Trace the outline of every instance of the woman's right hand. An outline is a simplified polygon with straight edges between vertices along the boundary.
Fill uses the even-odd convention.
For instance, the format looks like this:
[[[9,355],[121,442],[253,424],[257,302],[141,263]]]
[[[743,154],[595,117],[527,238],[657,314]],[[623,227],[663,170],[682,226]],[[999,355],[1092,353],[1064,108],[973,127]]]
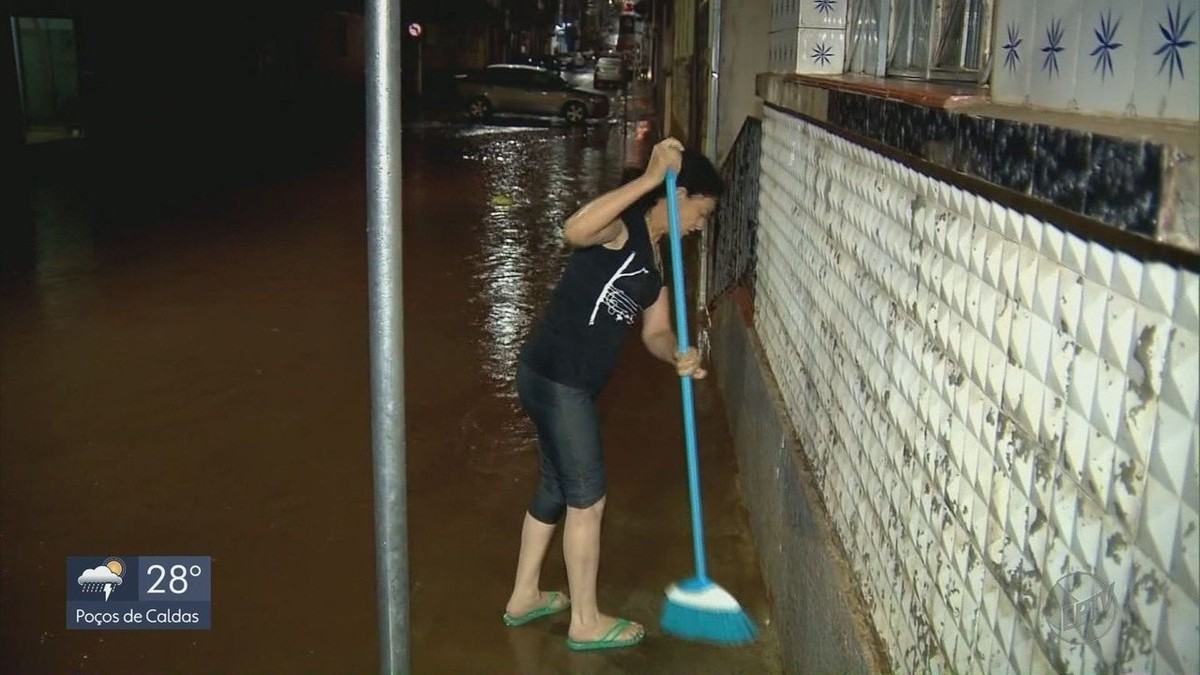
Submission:
[[[655,144],[645,171],[645,176],[657,182],[664,180],[668,169],[678,172],[681,167],[684,145],[675,138],[669,137]]]

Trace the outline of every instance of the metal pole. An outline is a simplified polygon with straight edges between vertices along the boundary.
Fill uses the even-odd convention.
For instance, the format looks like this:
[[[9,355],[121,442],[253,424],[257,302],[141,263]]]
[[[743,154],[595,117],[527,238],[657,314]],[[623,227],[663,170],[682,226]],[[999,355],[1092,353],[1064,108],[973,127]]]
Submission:
[[[718,132],[720,51],[722,24],[722,0],[709,0],[709,12],[708,27],[709,47],[707,113],[704,152],[714,164],[718,164],[718,149],[717,136]],[[698,278],[697,309],[703,312],[707,305],[709,262],[710,228],[705,227],[701,233]]]
[[[722,29],[722,0],[709,0],[709,40],[708,117],[706,121],[706,134],[705,153],[714,163],[718,163],[718,128],[719,107],[718,103]]]
[[[406,675],[410,672],[409,649],[409,618],[403,334],[401,210],[401,50],[400,0],[367,0],[365,17],[367,94],[366,165],[371,414],[374,487],[378,624],[381,674]]]

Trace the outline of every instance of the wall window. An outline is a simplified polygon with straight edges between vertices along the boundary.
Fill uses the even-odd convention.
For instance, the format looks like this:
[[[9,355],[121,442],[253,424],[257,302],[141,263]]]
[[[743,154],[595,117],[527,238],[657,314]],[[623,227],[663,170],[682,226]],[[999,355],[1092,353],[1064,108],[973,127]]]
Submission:
[[[881,42],[880,26],[886,23],[888,16],[888,0],[851,0],[848,13],[848,27],[845,68],[848,72],[856,72],[883,76],[886,70],[885,64],[881,64],[879,57]],[[881,43],[886,49],[886,35]]]
[[[986,79],[990,43],[993,0],[851,0],[848,41],[848,70],[870,74],[927,79],[943,79],[981,82]]]

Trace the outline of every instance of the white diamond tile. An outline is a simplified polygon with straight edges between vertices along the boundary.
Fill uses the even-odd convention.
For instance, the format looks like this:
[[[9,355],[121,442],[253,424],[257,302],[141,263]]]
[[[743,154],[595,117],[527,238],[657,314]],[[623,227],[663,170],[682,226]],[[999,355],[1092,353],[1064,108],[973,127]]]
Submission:
[[[1154,636],[1158,634],[1163,613],[1160,602],[1149,603],[1143,600],[1145,594],[1139,589],[1132,589],[1126,602],[1121,606],[1122,614],[1118,619],[1122,632],[1126,633],[1129,644],[1123,651],[1121,661],[1126,674],[1142,673],[1149,675],[1156,672],[1154,651],[1155,647]]]
[[[964,224],[968,233],[970,230],[970,221],[964,222],[958,217],[951,216],[946,222],[944,227],[941,231],[941,239],[939,242],[939,247],[946,256],[957,263],[956,254],[960,242],[963,236]]]
[[[1145,484],[1145,498],[1146,506],[1142,514],[1142,520],[1136,545],[1159,569],[1168,570],[1175,558],[1182,505],[1177,496],[1172,494],[1170,489],[1151,477]]]
[[[1148,403],[1161,392],[1163,370],[1165,366],[1168,343],[1172,330],[1169,317],[1143,307],[1139,306],[1136,313],[1133,332],[1134,338],[1130,364],[1127,369],[1132,389],[1144,403]]]
[[[1097,377],[1091,421],[1095,428],[1107,438],[1116,441],[1126,387],[1126,381],[1122,372],[1104,361],[1100,361]]]
[[[1105,287],[1089,280],[1084,282],[1080,312],[1079,329],[1075,337],[1079,343],[1084,349],[1096,354],[1100,354],[1107,313],[1108,300],[1111,294]]]
[[[1021,240],[1024,223],[1024,215],[1014,210],[998,206],[994,204],[991,209],[995,214],[999,221],[1001,234],[1010,242],[1018,244]]]
[[[1200,510],[1200,468],[1198,464],[1200,460],[1200,428],[1194,427],[1188,456],[1187,467],[1184,473],[1184,486],[1182,492],[1184,503],[1194,510]]]
[[[1002,390],[1004,373],[1007,366],[1007,361],[1005,356],[996,346],[989,343],[986,347],[980,348],[976,352],[981,352],[986,360],[981,386],[986,397],[990,400],[998,400],[999,395]]]
[[[1138,301],[1141,293],[1143,270],[1143,263],[1124,252],[1118,252],[1113,259],[1111,288],[1117,293],[1132,301]]]
[[[988,238],[994,236],[988,228],[979,228],[974,234],[971,240],[971,246],[968,266],[968,270],[974,275],[982,278],[988,249]]]
[[[1065,333],[1056,331],[1051,334],[1051,342],[1045,382],[1051,392],[1065,401],[1068,389],[1068,379],[1071,367],[1076,351],[1076,346]]]
[[[986,254],[983,261],[982,278],[987,285],[994,289],[1000,289],[1003,282],[1001,273],[1004,249],[1006,243],[1001,235],[989,231],[986,236]]]
[[[983,348],[987,344],[985,339],[974,327],[966,327],[963,331],[963,336],[960,348],[960,366],[970,381],[978,384],[982,381],[980,376],[982,372],[980,366],[987,362],[980,359],[980,354],[986,354]],[[967,392],[971,391],[970,387],[964,387]]]
[[[1016,629],[1016,612],[1008,596],[1001,597],[999,614],[994,620],[992,628],[997,640],[992,643],[991,653],[986,658],[989,665],[988,672],[999,672],[1013,668],[1008,659],[1008,646],[1012,641],[1012,636]]]
[[[1030,311],[1018,306],[1013,309],[1013,315],[1007,352],[1015,367],[1025,368],[1029,352],[1031,325],[1034,319]]]
[[[1186,505],[1182,505],[1180,512],[1179,530],[1177,534],[1178,541],[1175,558],[1170,569],[1172,581],[1185,591],[1186,595],[1193,597],[1200,596],[1200,555],[1195,554],[1200,550],[1200,513]]]
[[[966,315],[967,309],[968,297],[972,297],[967,295],[967,280],[970,276],[965,268],[955,265],[953,268],[953,280],[955,284],[953,288],[953,308],[961,315]]]
[[[1145,501],[1145,485],[1148,478],[1146,472],[1145,465],[1138,460],[1118,449],[1116,466],[1114,468],[1114,477],[1113,488],[1110,494],[1112,505],[1111,509],[1130,534],[1136,536],[1141,527],[1143,508]]]
[[[1060,264],[1062,260],[1065,237],[1064,233],[1060,228],[1052,226],[1047,226],[1043,228],[1043,238],[1040,247],[1041,254],[1056,265]]]
[[[1020,275],[1020,258],[1022,250],[1019,244],[1007,240],[1002,247],[999,291],[1010,298],[1015,298],[1017,293],[1017,281]]]
[[[1090,566],[1096,559],[1100,552],[1103,530],[1103,522],[1100,516],[1101,511],[1092,500],[1085,498],[1079,500],[1079,511],[1076,517],[1073,530],[1073,538],[1071,542],[1071,553],[1076,559]]]
[[[1091,498],[1092,502],[1100,512],[1105,510],[1102,505],[1107,504],[1114,482],[1114,470],[1119,454],[1115,442],[1101,434],[1092,433],[1088,441],[1087,460],[1083,468],[1083,486],[1085,495]]]
[[[1175,269],[1163,263],[1153,262],[1146,264],[1143,272],[1141,289],[1139,295],[1140,303],[1151,311],[1168,316],[1172,315],[1176,298],[1176,285],[1179,275]]]
[[[1064,434],[1062,448],[1062,460],[1064,469],[1074,483],[1082,483],[1087,454],[1088,442],[1092,434],[1091,428],[1087,421],[1080,413],[1073,409],[1067,408],[1064,413]]]
[[[1169,486],[1176,497],[1181,498],[1184,494],[1184,486],[1187,475],[1190,448],[1196,429],[1195,420],[1187,417],[1169,405],[1157,406],[1157,417],[1154,428],[1154,439],[1150,448],[1148,464],[1152,475],[1164,485]]]
[[[962,207],[957,209],[964,218],[983,227],[995,229],[996,223],[1000,223],[1007,214],[1004,207],[979,195],[963,192]],[[1002,223],[996,231],[1003,231]]]
[[[1044,395],[1038,431],[1038,442],[1044,447],[1056,451],[1060,449],[1063,436],[1066,416],[1065,400],[1046,389]]]
[[[1103,547],[1101,554],[1093,568],[1094,574],[1113,584],[1113,594],[1119,606],[1127,596],[1130,585],[1130,574],[1133,564],[1132,552],[1134,547],[1121,524],[1109,520],[1106,524],[1102,537]]]
[[[997,310],[1002,301],[999,295],[989,285],[981,285],[979,289],[978,306],[978,317],[975,327],[990,341],[994,335],[1007,334],[1007,325],[1003,328],[997,325],[998,314]]]
[[[1017,672],[1024,673],[1031,672],[1036,644],[1033,636],[1027,628],[1014,622],[1014,631],[1012,635],[1008,656],[1008,662]]]
[[[1058,295],[1060,268],[1057,264],[1043,257],[1039,259],[1036,274],[1036,282],[1032,306],[1033,313],[1048,323],[1054,323],[1056,318],[1055,308],[1058,304]]]
[[[1197,622],[1193,604],[1187,592],[1174,584],[1166,583],[1163,595],[1164,614],[1162,629],[1159,634],[1156,649],[1160,670],[1183,673],[1196,673],[1200,663],[1200,640],[1197,640]]]
[[[1043,240],[1044,230],[1049,227],[1032,215],[1026,215],[1023,220],[1023,225],[1021,242],[1024,247],[1033,252],[1037,252],[1040,247]],[[1054,229],[1051,225],[1049,229]]]
[[[1126,392],[1123,414],[1116,440],[1118,447],[1141,464],[1145,464],[1149,461],[1155,436],[1156,421],[1158,416],[1158,403],[1156,398],[1144,398],[1138,393],[1140,389],[1131,382]]]
[[[1047,543],[1045,568],[1050,578],[1056,579],[1074,570],[1069,541],[1074,538],[1075,523],[1078,501],[1077,497],[1056,496],[1055,505],[1050,514],[1050,522],[1055,528],[1053,536],[1049,538]]]
[[[1101,365],[1101,360],[1090,352],[1081,350],[1076,353],[1072,363],[1068,389],[1068,403],[1075,411],[1085,415],[1091,414],[1097,390],[1097,380],[1099,376]]]
[[[1111,365],[1123,371],[1128,368],[1134,337],[1134,325],[1136,317],[1136,307],[1134,303],[1118,295],[1111,295],[1107,307],[1108,318],[1103,331],[1099,354]]]
[[[1027,348],[1025,365],[1027,370],[1042,382],[1046,381],[1054,343],[1054,330],[1050,324],[1040,317],[1034,316],[1029,323],[1029,336]]]
[[[1176,324],[1182,328],[1196,332],[1200,332],[1200,278],[1194,273],[1184,272],[1177,272],[1176,295],[1174,312],[1173,316]]]
[[[1017,408],[1024,385],[1024,372],[1022,368],[1010,364],[1006,367],[1003,387],[1001,393],[1001,405],[1004,410],[1009,411],[1013,411]]]
[[[1030,670],[1024,672],[1040,674],[1048,674],[1056,671],[1040,647],[1035,650]]]
[[[1190,418],[1195,419],[1200,402],[1200,344],[1197,334],[1186,330],[1176,329],[1170,336],[1166,354],[1166,361],[1162,375],[1162,401],[1180,411]]]
[[[1026,308],[1032,308],[1038,277],[1038,264],[1040,257],[1035,249],[1021,249],[1018,261],[1017,283],[1014,295],[1015,300]]]
[[[1063,264],[1070,270],[1077,274],[1083,275],[1088,266],[1088,242],[1071,233],[1067,233],[1064,240],[1062,259]]]
[[[1057,327],[1064,331],[1074,339],[1079,333],[1080,314],[1083,298],[1084,280],[1082,276],[1064,269],[1060,269],[1059,276],[1056,315],[1058,319]]]
[[[979,230],[973,221],[963,221],[960,233],[954,253],[954,258],[958,264],[965,269],[969,269],[977,233]]]
[[[1110,287],[1112,278],[1114,261],[1114,253],[1109,249],[1094,241],[1088,244],[1087,265],[1084,271],[1087,278],[1094,283],[1104,287]]]
[[[1040,429],[1042,424],[1043,399],[1045,394],[1045,387],[1041,380],[1026,372],[1024,379],[1024,385],[1020,401],[1018,421],[1021,427],[1031,434],[1036,435]]]
[[[993,476],[992,482],[991,497],[989,504],[989,534],[987,538],[994,545],[998,542],[1000,533],[1002,533],[1004,528],[1003,524],[1008,521],[1010,493],[1012,486],[1010,482]]]
[[[976,639],[974,630],[968,631],[964,629],[962,637],[957,643],[954,651],[952,660],[954,671],[959,672],[970,672],[973,668],[975,650],[974,645]],[[973,627],[975,622],[973,614],[971,621]]]

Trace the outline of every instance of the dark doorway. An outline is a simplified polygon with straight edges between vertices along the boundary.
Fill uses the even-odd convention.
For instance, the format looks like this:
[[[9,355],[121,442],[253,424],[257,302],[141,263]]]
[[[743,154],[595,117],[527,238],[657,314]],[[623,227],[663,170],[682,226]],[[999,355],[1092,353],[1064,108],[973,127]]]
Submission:
[[[35,143],[83,136],[81,108],[79,64],[74,23],[72,19],[51,17],[13,17],[11,23],[17,68],[21,106],[26,143]]]

